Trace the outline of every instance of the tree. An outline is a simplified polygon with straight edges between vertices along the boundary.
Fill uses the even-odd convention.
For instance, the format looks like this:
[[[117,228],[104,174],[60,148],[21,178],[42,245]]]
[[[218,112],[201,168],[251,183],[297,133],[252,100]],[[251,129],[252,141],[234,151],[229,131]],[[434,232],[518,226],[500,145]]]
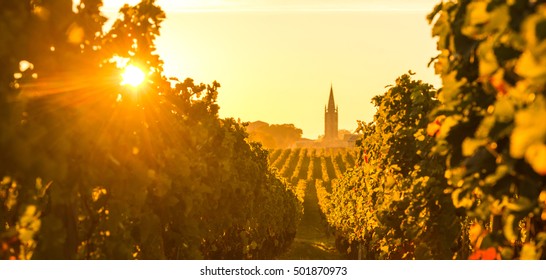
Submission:
[[[264,147],[272,149],[285,148],[289,148],[293,146],[297,140],[301,140],[302,130],[296,127],[292,124],[275,124],[269,125],[268,123],[257,121],[248,124],[247,129],[250,135],[250,139],[254,141],[262,143]]]

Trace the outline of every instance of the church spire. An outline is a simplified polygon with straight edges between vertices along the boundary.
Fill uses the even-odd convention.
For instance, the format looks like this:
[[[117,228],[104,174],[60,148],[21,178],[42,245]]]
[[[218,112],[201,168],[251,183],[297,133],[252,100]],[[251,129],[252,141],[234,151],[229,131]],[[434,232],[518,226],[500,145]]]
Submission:
[[[329,141],[334,141],[338,139],[338,111],[335,104],[333,93],[333,87],[331,84],[329,99],[327,107],[325,111],[325,135],[324,140]]]
[[[333,87],[331,83],[330,95],[329,96],[328,107],[328,111],[330,112],[334,112],[335,110],[335,103],[333,93]]]

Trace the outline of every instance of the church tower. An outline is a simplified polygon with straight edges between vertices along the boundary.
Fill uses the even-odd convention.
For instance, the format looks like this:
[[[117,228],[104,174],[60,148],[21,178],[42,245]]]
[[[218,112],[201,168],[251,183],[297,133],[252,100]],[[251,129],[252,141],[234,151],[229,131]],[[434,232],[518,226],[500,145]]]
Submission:
[[[333,93],[333,88],[331,84],[329,99],[327,107],[325,109],[325,128],[324,141],[333,141],[338,140],[338,109],[335,105]]]

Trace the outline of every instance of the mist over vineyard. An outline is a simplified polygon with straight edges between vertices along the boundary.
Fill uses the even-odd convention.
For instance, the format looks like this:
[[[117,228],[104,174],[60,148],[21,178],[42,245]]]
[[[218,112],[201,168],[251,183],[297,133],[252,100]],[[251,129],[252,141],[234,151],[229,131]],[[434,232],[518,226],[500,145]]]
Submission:
[[[326,125],[324,138],[301,139],[302,130],[291,124],[246,123],[219,115],[218,95],[222,94],[221,80],[207,84],[189,79],[166,77],[163,62],[154,45],[167,14],[154,0],[123,6],[110,29],[104,27],[108,19],[101,13],[102,0],[0,0],[0,219],[0,260],[52,259],[238,259],[378,259],[382,260],[431,259],[546,259],[546,59],[546,3],[530,0],[480,0],[438,1],[427,18],[439,52],[430,54],[430,63],[443,83],[438,90],[425,81],[417,80],[414,72],[392,73],[392,83],[370,101],[377,108],[372,121],[359,121],[355,133],[339,129],[332,88],[325,119],[335,115],[335,125]]]

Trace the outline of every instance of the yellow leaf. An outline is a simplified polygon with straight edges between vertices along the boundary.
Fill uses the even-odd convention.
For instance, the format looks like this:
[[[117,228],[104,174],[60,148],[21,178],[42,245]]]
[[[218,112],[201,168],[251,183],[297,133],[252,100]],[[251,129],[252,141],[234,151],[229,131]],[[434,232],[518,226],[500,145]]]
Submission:
[[[441,139],[445,139],[448,136],[450,131],[452,127],[456,126],[459,122],[461,118],[461,116],[449,116],[447,117],[446,117],[441,126],[437,137]]]
[[[546,145],[544,144],[538,143],[532,145],[526,150],[525,154],[525,158],[527,161],[535,171],[536,172],[540,175],[546,175]]]
[[[540,258],[541,252],[538,251],[535,245],[536,244],[527,243],[525,244],[524,244],[521,250],[520,259],[525,260],[535,260]]]
[[[514,116],[515,111],[513,102],[507,97],[501,97],[499,98],[498,98],[494,106],[495,110],[494,111],[494,116],[495,114],[497,120],[501,122],[508,122],[512,120]]]
[[[488,76],[494,73],[499,67],[493,48],[496,41],[494,37],[488,37],[485,41],[480,44],[477,50],[477,54],[479,58],[479,70],[480,76]]]
[[[469,25],[478,25],[487,23],[490,17],[489,13],[487,11],[487,7],[488,3],[484,1],[475,1],[471,3],[470,3],[467,8],[467,20]]]
[[[519,75],[530,80],[534,84],[539,86],[543,85],[546,81],[546,61],[540,57],[536,57],[530,50],[525,50],[522,54],[518,60],[515,67],[515,72]]]
[[[480,139],[469,138],[465,138],[463,141],[462,146],[462,150],[463,156],[467,157],[473,155],[477,148],[486,144],[487,142],[486,140]]]
[[[500,5],[490,12],[487,9],[489,1],[474,1],[467,6],[467,11],[465,21],[461,31],[464,35],[477,40],[481,40],[487,37],[491,33],[501,31],[506,28],[506,27],[510,21],[510,17],[509,10],[507,5]]]
[[[527,108],[518,112],[515,117],[515,126],[510,137],[510,155],[515,158],[523,158],[527,150],[532,144],[543,143],[546,137],[546,111],[546,102],[542,96],[537,96],[534,103]]]
[[[388,187],[390,187],[394,185],[395,181],[395,180],[392,175],[388,175],[386,178],[385,186]]]
[[[419,141],[424,141],[425,139],[425,135],[423,135],[423,129],[420,129],[413,135],[416,140]]]

